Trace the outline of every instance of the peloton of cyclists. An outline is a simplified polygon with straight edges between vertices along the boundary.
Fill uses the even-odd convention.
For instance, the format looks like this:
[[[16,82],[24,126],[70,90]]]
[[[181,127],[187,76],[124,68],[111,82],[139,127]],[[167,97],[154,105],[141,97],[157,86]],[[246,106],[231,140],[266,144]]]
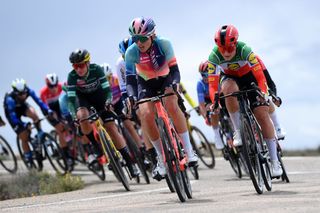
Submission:
[[[209,76],[209,92],[212,103],[215,103],[215,95],[218,91],[219,81],[220,76],[220,92],[227,94],[252,87],[251,83],[254,82],[258,85],[262,93],[266,95],[267,93],[267,83],[260,64],[249,46],[247,46],[244,42],[238,41],[238,30],[232,25],[224,25],[217,30],[215,34],[215,41],[216,45],[209,56],[208,72]],[[277,157],[277,138],[276,138],[273,124],[268,113],[269,109],[269,102],[267,98],[262,98],[256,93],[250,93],[249,98],[251,107],[262,129],[263,135],[269,150],[271,161],[271,172],[273,177],[282,175],[282,169]],[[238,103],[236,97],[229,97],[225,99],[226,105],[228,111],[235,130],[234,141],[234,145],[238,146],[242,145],[240,134],[240,116]],[[222,68],[221,73],[217,67],[219,64]]]
[[[141,17],[133,19],[129,27],[129,32],[134,42],[127,50],[125,54],[126,70],[126,80],[128,97],[127,102],[130,109],[136,100],[157,96],[159,91],[167,93],[173,92],[172,86],[178,87],[180,80],[180,74],[175,55],[170,41],[155,34],[155,22],[150,18]],[[141,121],[142,129],[145,130],[157,152],[158,156],[158,163],[154,168],[152,174],[153,178],[160,180],[165,176],[166,170],[162,156],[162,147],[159,132],[155,123],[154,104],[150,102],[139,105],[141,112]],[[164,99],[164,104],[170,117],[171,117],[183,143],[184,149],[187,155],[189,166],[196,166],[198,158],[194,152],[191,145],[185,117],[178,105],[176,96],[170,96]]]

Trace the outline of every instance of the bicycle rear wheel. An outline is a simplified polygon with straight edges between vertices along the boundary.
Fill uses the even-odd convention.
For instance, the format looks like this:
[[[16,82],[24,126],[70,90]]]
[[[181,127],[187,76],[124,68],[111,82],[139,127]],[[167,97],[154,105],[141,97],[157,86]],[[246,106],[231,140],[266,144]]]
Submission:
[[[106,154],[109,160],[110,165],[111,163],[112,171],[114,172],[117,179],[120,180],[124,187],[127,191],[130,191],[130,188],[128,180],[125,174],[122,166],[121,159],[117,156],[116,151],[111,147],[110,143],[113,143],[108,141],[106,136],[104,132],[101,130],[99,130],[99,132],[100,142],[104,144],[101,145],[104,146],[106,153],[103,154]]]
[[[192,145],[197,154],[200,159],[207,167],[212,169],[213,168],[215,167],[215,158],[214,153],[212,149],[211,145],[206,137],[202,131],[198,128],[194,126],[191,126],[190,139]]]
[[[60,147],[56,141],[51,135],[47,133],[43,133],[43,135],[41,139],[43,147],[44,147],[45,154],[47,157],[51,165],[56,172],[60,174],[65,174],[68,170],[67,161],[66,163],[66,158],[63,153]]]
[[[28,142],[28,144],[29,148],[32,153],[32,157],[30,162],[27,162],[24,156],[24,152],[22,148],[22,142],[19,138],[18,135],[16,140],[19,153],[22,160],[28,170],[35,169],[39,171],[40,171],[43,169],[42,160],[42,156],[40,156],[41,154],[36,151],[31,143],[32,142]],[[31,141],[37,140],[31,138]]]
[[[258,194],[262,194],[263,192],[263,182],[261,168],[259,160],[258,152],[254,135],[253,134],[251,127],[247,119],[242,117],[241,122],[242,120],[241,129],[241,138],[243,145],[242,145],[244,157],[249,171],[250,177],[254,186],[255,189]]]
[[[158,128],[159,126],[161,140],[166,164],[167,164],[169,174],[175,188],[175,190],[181,202],[185,202],[186,200],[186,194],[184,186],[183,179],[179,166],[179,162],[177,158],[176,154],[173,148],[171,138],[170,138],[168,130],[162,119],[163,118],[158,118],[157,120]]]
[[[0,163],[8,172],[12,173],[16,173],[18,167],[17,164],[17,160],[15,155],[11,147],[5,139],[0,134]]]
[[[226,145],[225,149],[225,152],[229,153],[228,154],[228,160],[232,169],[238,178],[242,178],[242,173],[240,164],[239,159],[239,158],[236,153],[235,154],[233,150],[231,150],[233,149],[227,146],[229,145]]]

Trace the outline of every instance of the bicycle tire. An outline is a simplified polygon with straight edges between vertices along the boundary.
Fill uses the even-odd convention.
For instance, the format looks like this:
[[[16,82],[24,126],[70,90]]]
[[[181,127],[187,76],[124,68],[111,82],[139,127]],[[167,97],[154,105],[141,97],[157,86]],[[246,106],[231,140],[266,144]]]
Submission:
[[[43,167],[42,167],[43,165],[39,164],[40,161],[36,159],[40,158],[37,156],[39,155],[34,149],[33,145],[29,141],[28,143],[30,150],[32,153],[32,159],[30,163],[30,166],[27,162],[24,157],[24,154],[22,148],[22,142],[18,136],[17,136],[16,140],[17,144],[17,147],[21,158],[23,162],[28,170],[36,169],[37,171],[41,171]],[[36,140],[31,138],[31,141]]]
[[[182,179],[185,191],[186,194],[189,199],[192,199],[192,190],[190,180],[188,176],[187,169],[189,168],[190,170],[190,167],[187,166],[187,164],[184,165],[184,170],[181,171]],[[177,143],[178,153],[179,151],[180,158],[184,158],[182,157],[185,156],[185,155],[182,143],[181,142],[178,138],[175,131],[172,130],[172,134],[175,139]],[[199,175],[198,173],[197,166],[194,167],[191,167],[193,168],[195,173],[195,177],[197,176],[199,180]],[[178,159],[181,160],[183,159]]]
[[[58,173],[61,174],[65,174],[68,170],[67,161],[66,163],[66,158],[63,153],[62,150],[55,139],[49,134],[47,133],[43,133],[41,140],[41,145],[42,143],[45,153],[46,157],[48,158],[49,162],[54,170]]]
[[[170,192],[174,193],[175,191],[172,181],[170,175],[167,174],[165,177],[166,182],[170,191]]]
[[[182,177],[179,166],[179,162],[177,158],[174,150],[172,146],[172,142],[170,137],[166,126],[162,118],[158,118],[157,120],[158,128],[160,132],[160,134],[163,150],[164,153],[169,174],[174,186],[179,199],[182,203],[186,201],[186,197],[185,188],[182,179]]]
[[[208,140],[204,134],[200,129],[195,126],[191,126],[190,137],[190,141],[192,145],[198,156],[205,166],[206,166],[211,169],[213,169],[215,166],[215,158],[214,153],[212,149],[211,145]],[[199,138],[200,138],[199,143],[197,143],[192,133],[196,133]],[[207,162],[206,157],[207,157],[211,160],[208,160]],[[204,156],[204,152],[207,155],[207,156]]]
[[[133,155],[134,161],[136,161],[136,163],[143,177],[147,184],[150,184],[150,180],[143,160],[142,157],[141,153],[138,147],[135,142],[132,138],[130,134],[127,129],[123,128],[122,131],[124,137],[127,143],[129,149],[132,155]],[[136,178],[138,183],[140,183],[140,179],[139,176]]]
[[[106,153],[108,158],[112,168],[112,170],[115,174],[115,175],[121,182],[124,187],[127,191],[130,191],[130,188],[129,183],[127,177],[126,177],[123,169],[122,164],[120,160],[111,146],[109,141],[108,141],[106,136],[103,130],[99,130],[98,132],[99,134],[101,144],[102,142],[105,149]]]
[[[241,127],[241,139],[243,144],[242,147],[244,152],[244,156],[247,164],[251,180],[257,193],[262,195],[263,191],[263,186],[262,181],[263,183],[262,177],[261,170],[258,153],[257,152],[257,148],[255,139],[250,125],[247,119],[243,117],[242,116],[241,122],[242,120]]]
[[[228,160],[232,169],[238,178],[242,178],[242,173],[240,164],[239,159],[239,158],[230,147],[227,147],[228,145],[224,148],[227,150],[229,159]]]
[[[0,145],[1,149],[0,154],[0,163],[3,167],[6,170],[10,173],[15,174],[18,168],[17,161],[17,160],[15,155],[11,147],[4,137],[3,138],[0,134]],[[8,163],[6,162],[11,161]],[[12,166],[9,165],[12,164]]]
[[[285,181],[287,183],[291,182],[290,181],[285,168],[284,164],[282,160],[282,154],[281,150],[278,150],[277,154],[278,158],[279,161],[283,171],[283,174],[281,176],[282,181]]]
[[[253,128],[256,140],[257,140],[259,154],[260,158],[259,162],[260,162],[262,176],[264,184],[267,190],[270,191],[272,190],[272,180],[270,167],[271,163],[269,154],[266,142],[265,141],[263,138],[262,132],[257,122],[255,120],[253,123]]]

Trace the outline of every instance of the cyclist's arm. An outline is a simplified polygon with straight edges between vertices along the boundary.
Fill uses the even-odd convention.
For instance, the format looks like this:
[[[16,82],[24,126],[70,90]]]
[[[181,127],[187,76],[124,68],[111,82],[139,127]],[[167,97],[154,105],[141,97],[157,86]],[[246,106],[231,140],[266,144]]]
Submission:
[[[43,114],[46,115],[50,112],[48,111],[50,111],[48,106],[38,97],[34,91],[35,90],[33,90],[29,88],[27,88],[29,93],[29,94],[32,98],[37,104],[40,108]]]
[[[197,86],[197,93],[199,105],[200,113],[203,117],[205,119],[206,119],[206,115],[205,98],[205,90],[204,86],[201,81],[198,81]]]
[[[126,91],[126,72],[125,63],[122,57],[118,59],[116,66],[116,70],[117,76],[119,80],[119,84],[121,92],[121,94],[125,96],[127,92]]]
[[[105,96],[105,100],[109,100],[112,101],[112,93],[109,82],[106,77],[105,73],[104,72],[100,66],[98,66],[97,69],[98,76],[100,83],[102,89],[103,89]]]
[[[70,74],[69,72],[67,83],[67,88],[68,106],[69,111],[74,119],[76,116],[76,76],[71,72]]]
[[[16,107],[16,103],[14,99],[12,97],[8,96],[6,96],[4,102],[4,104],[9,116],[8,116],[13,127],[14,126],[19,125],[23,125],[23,123],[18,117],[15,111]]]
[[[47,104],[47,102],[45,92],[45,87],[41,89],[40,92],[40,98],[43,102]]]
[[[161,45],[161,49],[164,53],[166,58],[166,61],[168,65],[170,71],[170,75],[171,75],[173,79],[173,83],[180,83],[180,79],[181,79],[180,73],[175,55],[173,49],[171,42],[169,40],[162,38],[160,43],[159,44]]]
[[[267,84],[271,91],[272,91],[276,96],[277,92],[276,86],[269,73],[266,67],[261,59],[257,54],[256,56],[261,66],[267,82]]]
[[[136,63],[134,58],[135,50],[130,46],[127,50],[125,55],[126,73],[126,87],[128,96],[138,97],[137,94],[137,81],[136,77],[137,77],[136,73],[135,64]]]

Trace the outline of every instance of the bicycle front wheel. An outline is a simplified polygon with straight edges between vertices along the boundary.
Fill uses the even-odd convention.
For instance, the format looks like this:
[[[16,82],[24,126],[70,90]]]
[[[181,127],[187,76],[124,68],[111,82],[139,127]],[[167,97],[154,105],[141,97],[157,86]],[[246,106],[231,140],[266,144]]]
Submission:
[[[101,130],[99,130],[99,132],[100,142],[104,144],[101,145],[105,147],[104,148],[106,152],[107,156],[109,160],[110,165],[111,163],[112,170],[115,174],[116,178],[120,180],[124,187],[127,191],[130,191],[130,188],[128,180],[125,174],[122,166],[121,159],[117,156],[116,152],[117,151],[113,149],[110,144],[111,142],[108,141],[106,136],[104,132]]]
[[[167,128],[162,119],[163,118],[158,118],[157,123],[159,128],[162,145],[166,164],[167,164],[169,174],[175,188],[175,190],[181,202],[185,202],[186,200],[186,194],[183,181],[182,178],[183,178],[179,167],[179,160],[178,160],[174,149],[172,145],[172,141]]]
[[[241,138],[243,145],[242,147],[245,160],[249,171],[250,177],[254,186],[255,189],[258,194],[262,194],[263,192],[263,183],[261,170],[258,153],[257,146],[254,135],[253,134],[252,129],[247,119],[246,118],[242,118],[241,133]]]
[[[5,139],[0,134],[0,163],[8,172],[12,173],[16,173],[18,167],[17,166],[17,160],[15,155],[11,147]]]
[[[43,169],[42,160],[42,154],[37,152],[31,143],[32,142],[28,142],[29,150],[30,150],[32,154],[32,157],[29,162],[25,159],[24,152],[22,148],[22,144],[23,142],[19,139],[18,135],[16,140],[19,153],[22,160],[28,170],[35,169],[39,171],[40,171]],[[37,140],[31,138],[31,141]]]
[[[209,168],[211,169],[215,167],[215,158],[213,150],[211,145],[206,137],[202,131],[198,128],[194,126],[191,126],[190,138],[193,148],[196,152],[201,161]]]

